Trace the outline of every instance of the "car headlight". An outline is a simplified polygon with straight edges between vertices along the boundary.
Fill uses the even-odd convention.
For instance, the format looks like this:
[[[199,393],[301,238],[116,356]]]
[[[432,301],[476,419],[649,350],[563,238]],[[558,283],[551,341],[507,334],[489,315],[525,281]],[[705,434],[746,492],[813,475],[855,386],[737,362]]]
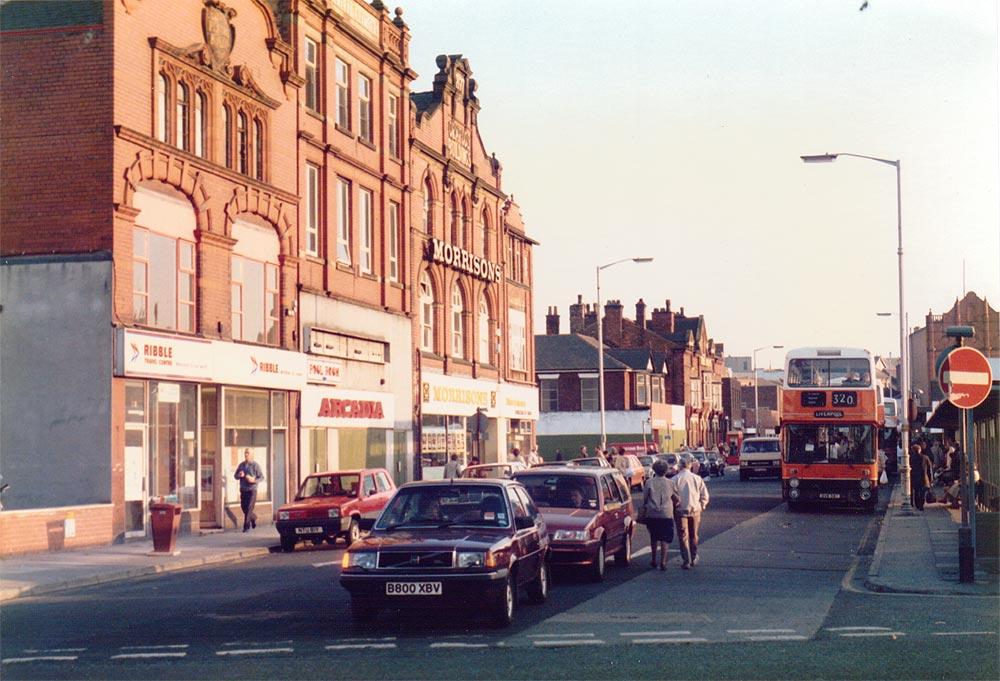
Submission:
[[[290,517],[290,513],[287,511],[279,511],[278,514],[278,519],[281,520],[288,520]]]
[[[789,486],[792,488],[796,488],[799,486],[800,482],[798,478],[791,478],[789,481]]]
[[[552,538],[556,541],[586,541],[589,537],[589,533],[585,530],[580,530],[576,531],[570,530],[557,530]]]
[[[347,568],[354,567],[364,569],[375,569],[377,561],[377,552],[369,551],[363,551],[361,552],[345,552],[342,561],[342,568]]]
[[[459,551],[456,555],[456,568],[483,567],[486,563],[486,553],[479,551]]]
[[[865,478],[860,480],[860,484],[861,488],[866,489],[870,488],[871,486],[871,482],[869,479]]]
[[[340,513],[339,508],[330,508],[328,511],[328,517],[331,518],[338,518],[340,517]]]

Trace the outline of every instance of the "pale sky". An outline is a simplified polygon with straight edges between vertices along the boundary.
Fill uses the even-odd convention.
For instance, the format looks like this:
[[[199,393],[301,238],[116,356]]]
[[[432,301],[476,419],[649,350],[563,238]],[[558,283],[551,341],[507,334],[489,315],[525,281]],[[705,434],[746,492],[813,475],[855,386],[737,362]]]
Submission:
[[[898,311],[895,168],[844,156],[831,164],[803,165],[799,155],[846,152],[901,160],[905,297],[911,326],[921,325],[928,310],[944,313],[961,294],[964,259],[966,287],[1000,306],[1000,141],[998,137],[998,20],[995,0],[872,0],[862,13],[860,0],[653,0],[644,3],[586,0],[410,0],[401,3],[412,34],[410,64],[420,75],[413,91],[430,89],[438,53],[460,53],[468,58],[479,86],[481,132],[488,151],[496,153],[504,167],[504,187],[520,204],[529,235],[542,242],[535,250],[535,330],[542,334],[547,306],[558,305],[564,333],[568,332],[568,308],[578,294],[595,301],[595,266],[625,257],[654,256],[654,264],[621,264],[602,272],[602,298],[620,298],[630,318],[640,296],[651,310],[667,298],[690,314],[704,314],[709,332],[732,355],[746,355],[759,346],[850,345],[896,356],[899,350],[897,317],[878,318],[876,311]],[[759,352],[758,363],[780,365],[784,350]]]

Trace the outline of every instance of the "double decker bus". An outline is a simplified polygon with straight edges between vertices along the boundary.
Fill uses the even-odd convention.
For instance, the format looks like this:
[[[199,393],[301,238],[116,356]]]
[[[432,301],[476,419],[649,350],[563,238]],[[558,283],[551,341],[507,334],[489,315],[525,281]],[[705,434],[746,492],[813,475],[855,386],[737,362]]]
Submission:
[[[782,494],[790,510],[796,510],[808,503],[857,506],[874,513],[879,495],[878,439],[885,420],[882,394],[874,380],[874,364],[870,353],[865,349],[830,347],[794,349],[787,353],[785,367],[786,385],[782,395],[780,418],[780,432],[782,455]]]

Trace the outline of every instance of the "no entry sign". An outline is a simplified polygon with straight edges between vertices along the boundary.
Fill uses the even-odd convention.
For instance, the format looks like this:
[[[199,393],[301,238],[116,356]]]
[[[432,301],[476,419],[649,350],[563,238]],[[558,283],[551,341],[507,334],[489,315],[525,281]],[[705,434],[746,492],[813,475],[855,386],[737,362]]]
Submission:
[[[989,394],[992,386],[992,374],[988,360],[980,351],[970,347],[957,347],[949,353],[939,368],[938,375],[939,384],[950,402],[959,408],[968,409],[974,408],[983,402]]]

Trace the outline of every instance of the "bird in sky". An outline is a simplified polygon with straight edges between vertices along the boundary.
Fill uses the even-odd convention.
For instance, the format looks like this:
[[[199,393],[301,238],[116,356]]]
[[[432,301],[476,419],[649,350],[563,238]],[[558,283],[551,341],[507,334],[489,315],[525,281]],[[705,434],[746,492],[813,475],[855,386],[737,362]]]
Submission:
[[[859,11],[864,11],[869,5],[869,4],[868,0],[865,0],[862,4],[859,9]]]

